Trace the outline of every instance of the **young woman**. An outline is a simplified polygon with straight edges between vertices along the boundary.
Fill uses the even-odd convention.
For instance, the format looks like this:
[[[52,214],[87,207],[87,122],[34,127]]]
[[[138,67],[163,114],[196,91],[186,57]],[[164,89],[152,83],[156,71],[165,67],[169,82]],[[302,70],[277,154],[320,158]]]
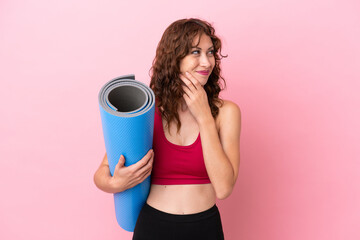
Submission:
[[[221,219],[216,203],[216,198],[224,199],[230,195],[237,179],[240,160],[239,144],[240,140],[241,115],[239,107],[233,102],[219,98],[220,87],[221,73],[220,65],[221,57],[221,41],[215,34],[215,30],[208,22],[198,19],[181,19],[171,24],[165,31],[158,45],[155,58],[153,62],[150,86],[156,97],[153,148],[137,163],[128,167],[124,167],[125,158],[121,157],[112,177],[110,173],[107,159],[105,155],[102,163],[94,176],[95,183],[101,190],[112,193],[119,192],[132,187],[141,182],[151,173],[151,188],[147,201],[139,215],[134,232],[133,239],[137,240],[154,239],[158,240],[165,239],[224,239]]]

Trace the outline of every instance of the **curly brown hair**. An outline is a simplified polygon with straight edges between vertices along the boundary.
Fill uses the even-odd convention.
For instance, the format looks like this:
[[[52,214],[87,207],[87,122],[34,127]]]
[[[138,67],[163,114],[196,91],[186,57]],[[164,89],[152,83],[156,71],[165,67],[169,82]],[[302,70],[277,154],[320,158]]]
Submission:
[[[223,57],[228,57],[221,54],[221,40],[215,34],[215,30],[209,22],[191,17],[190,19],[181,19],[174,22],[166,29],[157,47],[156,54],[151,69],[151,75],[150,88],[153,90],[156,97],[156,105],[163,118],[166,120],[166,126],[168,127],[171,121],[175,119],[177,123],[177,131],[180,132],[181,124],[177,110],[179,109],[184,92],[182,88],[182,81],[179,77],[180,71],[180,61],[191,51],[194,38],[199,35],[205,34],[211,38],[214,48],[215,65],[209,77],[207,82],[204,86],[204,90],[206,91],[211,112],[214,119],[216,118],[219,112],[219,108],[217,104],[223,104],[223,100],[219,99],[219,92],[226,87],[226,83],[221,74],[220,62]],[[224,86],[220,83],[220,79],[224,82]],[[164,108],[161,111],[160,107]]]

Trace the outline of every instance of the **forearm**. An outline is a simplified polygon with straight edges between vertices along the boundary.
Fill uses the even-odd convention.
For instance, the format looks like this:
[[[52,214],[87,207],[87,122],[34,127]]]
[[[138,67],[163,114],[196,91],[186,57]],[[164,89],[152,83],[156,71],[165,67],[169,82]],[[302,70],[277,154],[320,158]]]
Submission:
[[[108,193],[115,193],[119,191],[120,190],[116,189],[112,181],[112,178],[110,172],[109,167],[105,165],[101,165],[98,169],[94,175],[94,182],[97,187],[101,190]]]
[[[223,199],[229,196],[233,188],[235,181],[235,176],[233,168],[222,147],[218,133],[216,128],[216,124],[214,119],[210,115],[210,117],[204,119],[199,122],[201,140],[203,153],[205,164],[209,178],[214,187],[216,194],[219,199]]]
[[[117,164],[116,164],[112,177],[111,175],[108,162],[107,155],[105,155],[101,164],[97,170],[94,175],[94,182],[97,187],[103,191],[110,193],[115,193],[122,192],[135,186],[144,181],[151,173],[153,161],[154,154],[151,148],[146,155],[141,159],[137,162],[127,167],[124,166],[125,162],[125,156],[121,155]]]

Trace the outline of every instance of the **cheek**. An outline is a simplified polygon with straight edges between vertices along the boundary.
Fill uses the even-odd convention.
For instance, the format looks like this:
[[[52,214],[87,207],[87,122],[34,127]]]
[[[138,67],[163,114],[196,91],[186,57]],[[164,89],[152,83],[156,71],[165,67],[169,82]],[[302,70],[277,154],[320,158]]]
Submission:
[[[212,70],[215,66],[215,59],[213,58],[211,62],[212,68]]]
[[[194,61],[187,61],[187,62],[181,65],[180,67],[180,71],[191,71],[195,69],[197,65],[196,64]]]
[[[198,67],[199,63],[198,59],[194,59],[194,60],[190,62],[189,67],[190,68],[194,70],[195,69]]]
[[[185,72],[185,71],[189,70],[189,58],[188,60],[186,56],[180,63],[180,70],[181,72]]]
[[[181,73],[184,72],[184,66],[182,65],[180,65],[180,71]]]

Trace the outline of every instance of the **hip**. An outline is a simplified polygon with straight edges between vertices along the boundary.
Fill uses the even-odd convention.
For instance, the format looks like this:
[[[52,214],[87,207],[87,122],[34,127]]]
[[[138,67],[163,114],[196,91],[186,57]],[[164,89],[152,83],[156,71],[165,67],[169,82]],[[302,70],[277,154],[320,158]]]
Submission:
[[[206,210],[210,208],[214,205],[216,201],[216,197],[215,192],[211,184],[171,185],[158,185],[152,184],[151,186],[150,193],[147,200],[147,204],[148,204],[154,208],[167,213],[174,214],[189,214],[198,213]]]
[[[155,239],[159,240],[164,239],[168,240],[189,239],[187,240],[196,239],[220,240],[224,238],[220,214],[216,204],[204,211],[192,214],[171,214],[164,212],[145,204],[140,213],[134,231],[133,240],[140,240]]]

